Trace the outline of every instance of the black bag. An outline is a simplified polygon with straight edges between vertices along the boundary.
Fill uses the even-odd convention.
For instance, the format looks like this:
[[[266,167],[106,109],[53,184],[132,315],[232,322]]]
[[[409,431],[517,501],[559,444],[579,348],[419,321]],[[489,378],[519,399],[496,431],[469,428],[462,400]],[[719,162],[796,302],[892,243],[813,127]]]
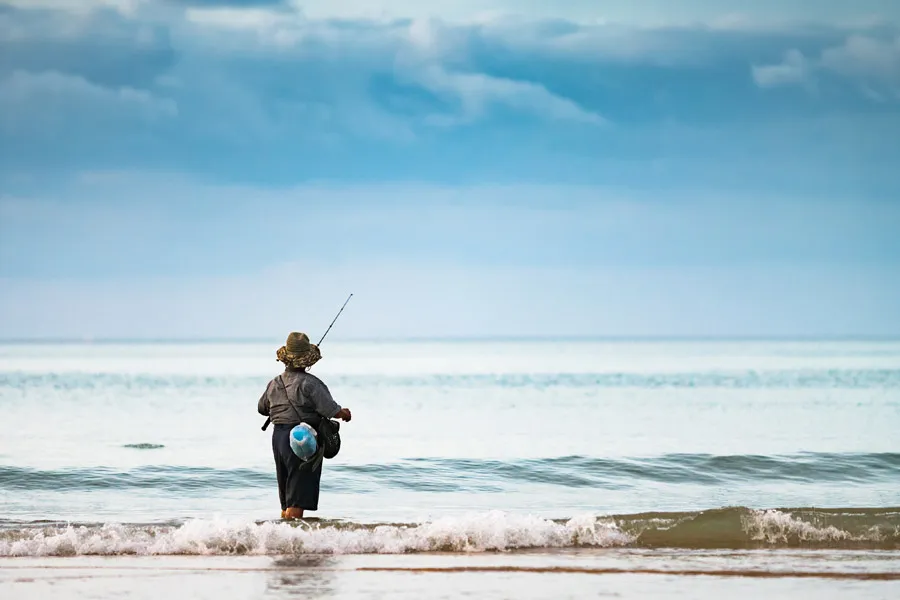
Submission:
[[[323,449],[323,458],[328,459],[334,458],[339,453],[341,445],[341,440],[339,431],[340,427],[340,423],[336,420],[321,418],[317,431],[318,441]]]

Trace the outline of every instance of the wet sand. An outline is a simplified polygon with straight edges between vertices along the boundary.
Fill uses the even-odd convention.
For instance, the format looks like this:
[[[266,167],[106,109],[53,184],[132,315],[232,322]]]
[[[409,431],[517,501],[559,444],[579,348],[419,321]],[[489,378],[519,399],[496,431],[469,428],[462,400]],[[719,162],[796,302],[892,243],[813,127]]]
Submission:
[[[226,600],[260,598],[459,598],[469,595],[480,598],[646,598],[665,593],[666,597],[795,599],[800,597],[889,599],[900,598],[900,552],[771,551],[709,552],[612,550],[467,554],[300,556],[271,557],[255,556],[68,557],[0,559],[0,597],[13,599],[186,598]]]

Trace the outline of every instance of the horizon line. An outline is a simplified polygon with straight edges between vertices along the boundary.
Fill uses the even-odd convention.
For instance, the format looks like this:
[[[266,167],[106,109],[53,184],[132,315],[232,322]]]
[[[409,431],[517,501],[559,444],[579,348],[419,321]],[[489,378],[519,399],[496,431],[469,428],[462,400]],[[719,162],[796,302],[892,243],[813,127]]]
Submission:
[[[514,335],[452,336],[385,336],[335,337],[330,341],[341,343],[423,343],[522,342],[534,341],[549,342],[811,342],[864,341],[879,342],[900,341],[900,334],[877,335],[873,334],[800,334],[762,335],[731,334],[711,335],[649,335],[631,334],[627,335],[541,335],[519,336]],[[230,344],[279,343],[280,337],[199,337],[58,337],[0,338],[0,344],[16,345],[35,344],[64,344],[68,345],[113,344]]]

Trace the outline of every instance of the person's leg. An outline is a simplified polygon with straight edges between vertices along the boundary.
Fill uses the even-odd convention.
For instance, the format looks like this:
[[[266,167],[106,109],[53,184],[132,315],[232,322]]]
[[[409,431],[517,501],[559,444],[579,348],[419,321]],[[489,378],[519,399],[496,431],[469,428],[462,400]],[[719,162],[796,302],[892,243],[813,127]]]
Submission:
[[[301,460],[292,450],[290,446],[290,427],[283,426],[277,439],[273,439],[273,447],[276,457],[277,471],[279,479],[279,491],[282,509],[282,519],[299,519],[303,517],[305,505],[300,490],[299,481]]]
[[[287,507],[286,501],[287,479],[288,472],[282,456],[281,447],[284,441],[280,438],[288,439],[277,425],[272,435],[272,443],[274,459],[276,467],[276,474],[278,486],[278,491],[281,509],[281,517],[285,518],[285,511]]]
[[[318,507],[321,474],[322,470],[321,465],[313,471],[291,452],[291,458],[287,466],[286,502],[288,508],[285,513],[286,518],[303,518],[305,511],[316,511]]]
[[[289,448],[289,455],[284,457],[286,476],[285,480],[286,486],[285,499],[286,505],[285,518],[290,519],[302,519],[304,514],[305,505],[303,502],[303,498],[301,482],[303,478],[303,473],[300,469],[301,461]]]
[[[287,489],[291,490],[288,496],[288,505],[302,508],[307,511],[314,511],[318,510],[319,497],[320,493],[320,483],[323,464],[317,470],[310,470],[308,466],[304,469],[292,469],[288,477],[289,484]]]

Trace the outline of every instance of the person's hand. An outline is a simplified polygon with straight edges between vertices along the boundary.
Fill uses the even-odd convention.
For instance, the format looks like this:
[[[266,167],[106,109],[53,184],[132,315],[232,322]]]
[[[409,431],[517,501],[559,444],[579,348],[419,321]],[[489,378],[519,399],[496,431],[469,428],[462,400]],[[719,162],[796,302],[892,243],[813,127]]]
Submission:
[[[350,410],[346,408],[342,408],[335,416],[340,419],[347,421],[351,421],[351,414]]]

